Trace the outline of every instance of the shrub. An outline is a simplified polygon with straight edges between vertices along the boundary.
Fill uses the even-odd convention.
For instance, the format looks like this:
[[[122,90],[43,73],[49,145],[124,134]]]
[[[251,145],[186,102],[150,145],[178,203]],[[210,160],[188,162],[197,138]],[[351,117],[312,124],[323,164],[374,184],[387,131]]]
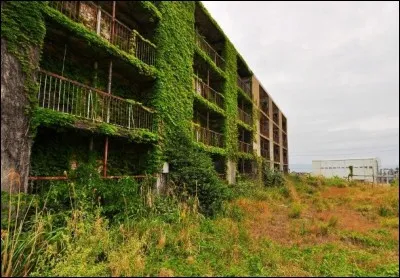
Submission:
[[[329,220],[328,223],[328,227],[336,227],[336,226],[338,222],[338,218],[336,216],[332,216]]]
[[[329,186],[341,187],[346,187],[347,185],[347,181],[337,176],[335,176],[331,178],[326,178],[325,180],[325,184]]]
[[[284,179],[282,173],[278,171],[272,170],[270,168],[268,164],[266,163],[264,163],[263,168],[263,179],[264,185],[268,187],[279,186],[283,186],[284,184]]]
[[[206,153],[196,148],[190,139],[182,136],[176,138],[174,144],[178,144],[180,146],[173,146],[167,153],[170,164],[170,180],[177,186],[178,194],[184,198],[186,193],[192,196],[197,196],[200,204],[200,211],[205,214],[212,215],[221,209],[222,203],[228,196],[228,192],[227,187],[218,177],[211,159]]]
[[[290,218],[300,218],[300,217],[302,210],[302,206],[298,203],[293,203],[290,208],[289,215]]]
[[[385,217],[392,216],[393,214],[393,213],[392,209],[388,206],[384,205],[380,205],[378,209],[378,214],[383,217]]]

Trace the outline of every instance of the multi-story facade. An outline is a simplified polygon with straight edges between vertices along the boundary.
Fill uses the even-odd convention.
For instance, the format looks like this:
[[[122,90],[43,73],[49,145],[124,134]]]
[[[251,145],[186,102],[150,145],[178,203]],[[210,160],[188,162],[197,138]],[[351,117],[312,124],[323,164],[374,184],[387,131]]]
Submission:
[[[14,13],[31,11],[32,15],[25,15],[44,28],[42,40],[31,46],[42,54],[29,59],[34,66],[31,75],[21,75],[21,81],[31,80],[38,83],[34,90],[15,89],[13,85],[2,87],[2,125],[4,117],[4,132],[17,134],[14,141],[9,145],[10,149],[26,148],[24,155],[31,158],[28,169],[21,166],[23,162],[7,153],[2,126],[2,188],[7,188],[7,179],[3,175],[12,168],[19,171],[26,189],[27,180],[66,179],[69,171],[92,156],[97,162],[97,166],[104,178],[118,178],[126,175],[139,177],[145,174],[156,174],[160,172],[160,165],[169,160],[163,156],[163,147],[174,140],[174,132],[189,133],[196,147],[210,154],[221,177],[234,184],[237,174],[260,174],[261,160],[272,168],[284,172],[288,172],[288,146],[287,119],[228,39],[200,2],[124,1],[55,1],[26,7],[22,3],[12,8]],[[22,122],[34,122],[36,126],[32,140],[19,134],[7,119],[11,117],[18,118]],[[11,48],[13,40],[2,33],[2,58],[16,56]],[[2,62],[2,80],[6,80],[13,68]],[[6,96],[29,93],[31,102],[22,96],[16,100]],[[32,112],[27,116],[20,108],[29,104]],[[3,109],[3,93],[5,107],[12,107],[20,100],[19,109]],[[14,31],[25,32],[29,38],[29,26]],[[4,9],[2,1],[2,16],[11,10]],[[3,27],[9,27],[6,20]]]

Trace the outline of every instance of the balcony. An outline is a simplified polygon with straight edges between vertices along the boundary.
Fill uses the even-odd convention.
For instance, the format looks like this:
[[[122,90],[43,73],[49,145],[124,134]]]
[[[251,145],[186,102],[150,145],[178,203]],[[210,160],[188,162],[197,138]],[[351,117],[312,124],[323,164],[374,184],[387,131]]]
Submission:
[[[287,156],[283,156],[283,162],[284,164],[288,164],[288,160]]]
[[[245,153],[252,153],[253,149],[251,144],[243,142],[244,141],[239,141],[239,151]]]
[[[206,145],[222,148],[223,148],[223,134],[207,129],[196,124],[193,124],[194,139],[196,142],[200,142]]]
[[[287,141],[287,137],[285,134],[283,137],[283,147],[287,148],[287,143],[288,145]]]
[[[88,29],[96,33],[109,42],[127,53],[133,55],[148,65],[155,65],[155,46],[144,38],[135,30],[128,27],[93,2],[89,1],[50,1],[49,5],[53,8],[59,11],[76,22],[81,23]]]
[[[261,148],[261,156],[266,159],[268,160],[270,159],[269,154],[269,149],[265,148]]]
[[[247,82],[243,80],[239,77],[237,79],[237,84],[239,88],[241,88],[252,100],[252,94],[251,83]]]
[[[277,124],[279,124],[279,118],[278,113],[273,113],[273,121]]]
[[[215,64],[215,65],[221,69],[223,69],[225,64],[225,61],[204,38],[196,29],[196,33],[195,40],[197,46],[208,55]]]
[[[279,134],[274,132],[273,137],[274,142],[278,144],[279,144]]]
[[[213,103],[217,105],[221,108],[223,109],[223,103],[224,99],[223,95],[219,93],[213,89],[208,85],[199,79],[199,77],[195,76],[194,79],[194,88],[196,92],[204,98]]]
[[[242,110],[243,109],[238,108],[238,119],[247,124],[251,126],[252,124],[252,119],[251,115]]]
[[[261,116],[260,125],[260,133],[264,136],[268,138],[269,138],[269,121],[263,116]]]
[[[74,81],[52,73],[41,70],[39,72],[39,88],[37,98],[39,103],[39,107],[45,108],[60,112],[69,114],[84,119],[99,123],[108,123],[117,126],[129,129],[145,129],[153,131],[153,112],[149,109],[141,106],[132,102]]]

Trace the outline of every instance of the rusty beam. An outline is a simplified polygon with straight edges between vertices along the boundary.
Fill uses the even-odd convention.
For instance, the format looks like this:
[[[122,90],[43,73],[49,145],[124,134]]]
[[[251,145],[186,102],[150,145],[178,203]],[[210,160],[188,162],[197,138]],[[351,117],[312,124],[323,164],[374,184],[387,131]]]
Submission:
[[[32,177],[28,177],[28,180],[68,180],[68,177],[64,176],[51,176],[53,177],[45,176],[34,176]]]

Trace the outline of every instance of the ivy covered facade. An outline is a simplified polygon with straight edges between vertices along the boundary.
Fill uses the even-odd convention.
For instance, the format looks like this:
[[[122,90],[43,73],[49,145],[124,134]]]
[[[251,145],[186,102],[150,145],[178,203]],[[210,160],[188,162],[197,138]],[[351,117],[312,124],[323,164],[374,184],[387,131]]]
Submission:
[[[8,181],[3,175],[13,169],[28,177],[23,182],[40,180],[67,179],[70,171],[89,160],[95,161],[98,170],[104,178],[116,179],[125,176],[161,175],[163,167],[170,159],[168,154],[182,147],[176,139],[181,136],[188,137],[193,147],[202,150],[212,158],[215,169],[222,179],[234,184],[237,176],[247,176],[261,180],[261,169],[266,166],[284,172],[288,170],[287,119],[208,12],[200,2],[168,1],[106,1],[92,2],[86,1],[16,2],[10,1],[2,6],[2,51],[16,59],[20,68],[21,90],[25,95],[24,110],[13,110],[29,128],[28,136],[20,139],[27,144],[28,169],[23,168],[12,153],[12,148],[19,148],[6,143],[2,135],[2,189],[6,189]],[[2,123],[9,115],[3,114],[3,89],[2,85]],[[10,86],[4,94],[12,94],[14,89]],[[7,162],[3,163],[3,155],[8,156]],[[33,49],[41,55],[32,55]]]

